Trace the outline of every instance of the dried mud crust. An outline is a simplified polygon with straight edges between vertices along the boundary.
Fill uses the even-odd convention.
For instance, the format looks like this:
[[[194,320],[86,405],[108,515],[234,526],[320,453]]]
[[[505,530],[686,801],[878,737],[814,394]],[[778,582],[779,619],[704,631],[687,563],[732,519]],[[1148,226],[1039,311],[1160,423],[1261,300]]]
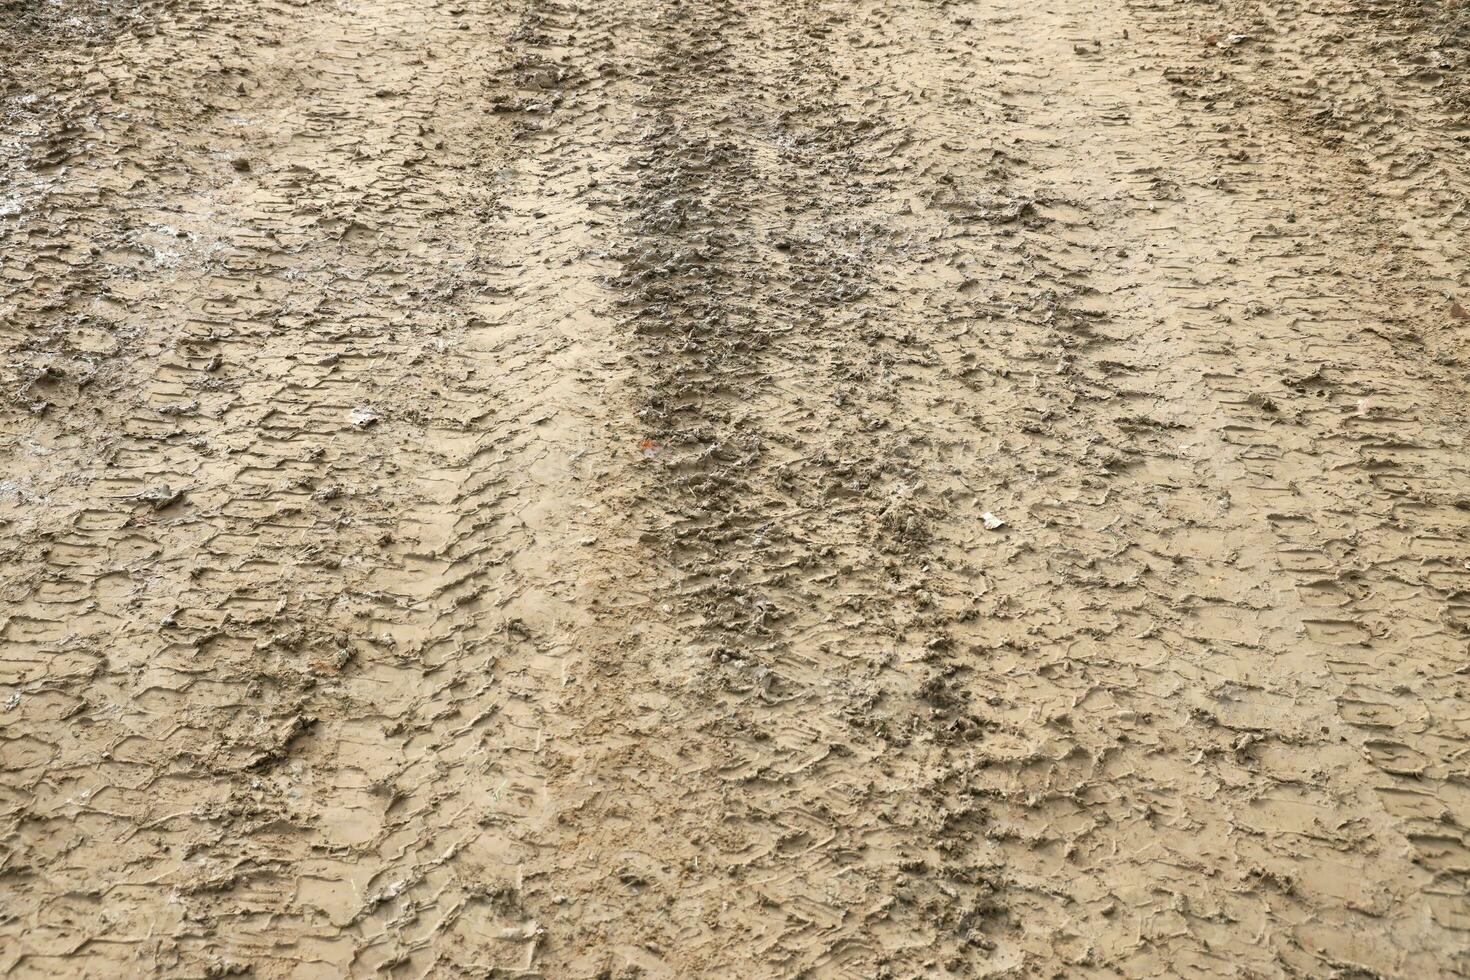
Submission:
[[[1463,171],[1454,18],[1379,5],[998,3],[377,0],[217,6],[204,1],[123,11],[76,5],[8,23],[0,193],[0,452],[0,970],[12,976],[1455,976],[1470,971],[1465,684],[1470,576]]]

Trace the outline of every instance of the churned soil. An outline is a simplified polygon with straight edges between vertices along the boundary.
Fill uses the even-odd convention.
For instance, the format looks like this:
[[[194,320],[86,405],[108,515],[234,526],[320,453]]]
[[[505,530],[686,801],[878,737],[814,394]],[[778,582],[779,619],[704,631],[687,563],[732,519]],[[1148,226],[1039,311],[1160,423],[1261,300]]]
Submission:
[[[7,0],[0,9],[0,969],[5,977],[1446,977],[1470,975],[1470,99],[1470,7],[1457,0]]]

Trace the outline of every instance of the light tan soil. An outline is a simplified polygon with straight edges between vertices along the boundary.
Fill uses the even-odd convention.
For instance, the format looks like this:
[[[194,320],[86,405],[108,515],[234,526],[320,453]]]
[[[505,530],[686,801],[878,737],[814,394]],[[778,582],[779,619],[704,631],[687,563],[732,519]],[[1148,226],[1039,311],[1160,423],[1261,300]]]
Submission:
[[[9,0],[0,17],[0,976],[85,977],[1447,977],[1470,975],[1470,291],[1466,100],[1470,13],[1463,3],[777,0]]]

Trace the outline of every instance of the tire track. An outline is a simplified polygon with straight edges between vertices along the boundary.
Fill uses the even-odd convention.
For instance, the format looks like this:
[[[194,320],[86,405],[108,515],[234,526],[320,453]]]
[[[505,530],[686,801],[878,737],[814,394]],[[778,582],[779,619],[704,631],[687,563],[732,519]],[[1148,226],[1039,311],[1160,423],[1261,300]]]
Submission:
[[[13,974],[128,971],[192,974],[483,970],[526,963],[540,932],[519,906],[517,829],[539,806],[543,715],[554,703],[574,622],[566,557],[580,515],[562,513],[586,446],[597,343],[582,303],[592,286],[558,267],[585,245],[566,227],[542,225],[532,213],[576,191],[552,166],[517,175],[509,122],[477,111],[497,93],[478,40],[512,33],[506,11],[421,5],[409,11],[364,3],[318,7],[308,23],[288,12],[245,23],[203,7],[157,38],[129,34],[107,55],[116,106],[81,145],[91,156],[60,173],[44,244],[60,231],[107,245],[63,280],[59,299],[35,309],[35,335],[93,340],[112,356],[94,377],[87,355],[45,346],[37,391],[55,406],[38,419],[10,418],[11,448],[37,459],[11,505],[18,559],[7,572],[4,637],[8,701],[7,920],[18,935],[4,965]],[[107,175],[120,165],[158,174],[116,187]],[[537,309],[536,318],[509,317],[514,302]],[[170,67],[179,36],[196,46]]]
[[[1458,289],[1444,141],[1418,163],[1391,159],[1444,103],[1360,71],[1332,81],[1345,120],[1371,80],[1398,107],[1368,157],[1402,194],[1357,207],[1367,183],[1257,100],[1271,67],[1234,40],[1205,50],[1236,74],[1205,74],[1189,11],[1058,3],[475,2],[344,0],[287,7],[140,9],[106,45],[57,44],[58,69],[15,68],[45,98],[4,97],[15,134],[1,145],[5,391],[0,512],[9,560],[0,578],[2,970],[22,975],[500,976],[1458,975],[1464,965],[1464,393],[1450,325],[1425,326],[1426,291]],[[1262,20],[1322,41],[1319,15],[1276,3]],[[1283,45],[1290,79],[1311,79],[1316,46]]]

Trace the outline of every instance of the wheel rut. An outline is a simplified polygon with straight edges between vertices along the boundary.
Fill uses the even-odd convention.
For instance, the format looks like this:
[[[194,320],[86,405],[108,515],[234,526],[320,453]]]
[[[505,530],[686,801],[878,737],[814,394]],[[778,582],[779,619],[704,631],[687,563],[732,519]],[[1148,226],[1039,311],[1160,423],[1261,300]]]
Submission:
[[[0,388],[0,972],[20,976],[1458,976],[1467,969],[1464,671],[1466,620],[1465,275],[1456,92],[1441,61],[1459,51],[1439,14],[1227,0],[1209,24],[1187,5],[1050,2],[383,0],[109,5],[65,0],[0,25],[10,62],[0,75]],[[1333,39],[1336,22],[1383,33]]]

